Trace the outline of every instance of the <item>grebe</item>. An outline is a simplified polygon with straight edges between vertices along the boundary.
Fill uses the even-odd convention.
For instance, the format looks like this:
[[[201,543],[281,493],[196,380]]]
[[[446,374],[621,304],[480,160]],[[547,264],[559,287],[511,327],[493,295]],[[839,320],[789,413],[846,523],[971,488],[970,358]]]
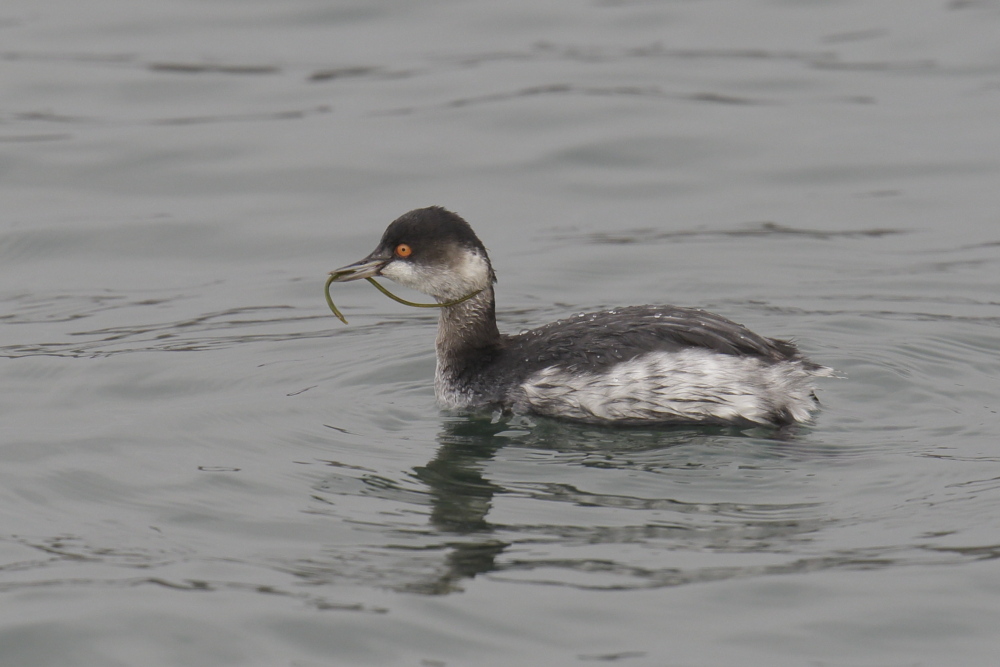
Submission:
[[[516,335],[502,335],[497,328],[493,285],[497,279],[484,245],[464,219],[441,206],[412,210],[388,225],[376,250],[360,261],[331,272],[331,281],[342,282],[380,276],[432,296],[440,304],[476,295],[441,309],[436,345],[435,391],[439,403],[446,408],[497,407],[501,409],[595,424],[680,424],[785,425],[808,421],[817,404],[812,379],[833,374],[832,370],[808,361],[791,342],[763,337],[729,320],[703,310],[671,306],[643,305],[577,315]]]

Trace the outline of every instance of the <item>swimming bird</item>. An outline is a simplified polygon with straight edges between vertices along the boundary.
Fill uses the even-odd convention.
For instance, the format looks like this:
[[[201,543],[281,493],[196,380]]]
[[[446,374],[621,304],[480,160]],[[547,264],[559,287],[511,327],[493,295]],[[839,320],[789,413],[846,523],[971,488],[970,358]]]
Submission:
[[[364,259],[331,272],[331,281],[343,282],[380,276],[432,296],[439,304],[461,301],[441,308],[436,343],[435,393],[440,406],[454,409],[491,408],[595,424],[641,425],[672,424],[785,425],[809,421],[818,404],[814,391],[814,378],[833,375],[833,370],[807,360],[791,342],[760,336],[741,325],[705,310],[665,305],[639,305],[577,315],[518,334],[501,334],[496,323],[494,286],[497,278],[484,244],[463,217],[435,205],[407,212],[389,225],[375,250]]]

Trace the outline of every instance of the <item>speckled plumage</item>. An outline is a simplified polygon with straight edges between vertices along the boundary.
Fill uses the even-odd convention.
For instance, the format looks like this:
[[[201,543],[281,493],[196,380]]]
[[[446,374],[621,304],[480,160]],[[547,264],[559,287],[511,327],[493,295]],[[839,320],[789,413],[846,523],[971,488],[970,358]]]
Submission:
[[[500,335],[495,322],[494,273],[484,246],[465,221],[444,209],[434,207],[409,212],[388,227],[378,248],[361,262],[339,270],[350,280],[377,274],[432,295],[441,303],[482,289],[473,299],[441,310],[437,343],[436,395],[442,406],[450,408],[494,407],[584,422],[625,424],[680,423],[787,424],[807,421],[816,405],[812,379],[832,372],[807,360],[787,341],[766,338],[720,316],[698,309],[649,305],[582,314],[515,335]],[[404,242],[414,253],[404,258],[394,255],[394,249]]]

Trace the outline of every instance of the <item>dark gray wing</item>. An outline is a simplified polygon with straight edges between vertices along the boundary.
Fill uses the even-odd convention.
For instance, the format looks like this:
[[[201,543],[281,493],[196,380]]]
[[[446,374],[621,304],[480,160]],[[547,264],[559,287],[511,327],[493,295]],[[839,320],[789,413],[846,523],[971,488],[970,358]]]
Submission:
[[[763,337],[738,324],[718,315],[703,310],[668,306],[644,305],[585,314],[555,322],[524,333],[505,338],[504,355],[508,363],[519,363],[527,372],[554,365],[574,370],[598,370],[652,351],[677,351],[694,347],[729,355],[755,357],[769,361],[798,360],[802,357],[791,342]]]

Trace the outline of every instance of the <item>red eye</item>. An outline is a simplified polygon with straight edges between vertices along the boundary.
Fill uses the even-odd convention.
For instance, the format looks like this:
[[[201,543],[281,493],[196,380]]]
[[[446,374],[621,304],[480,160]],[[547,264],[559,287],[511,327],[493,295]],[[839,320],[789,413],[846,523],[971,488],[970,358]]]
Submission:
[[[408,244],[402,243],[397,245],[394,252],[399,257],[404,258],[409,257],[412,253],[412,249]]]

